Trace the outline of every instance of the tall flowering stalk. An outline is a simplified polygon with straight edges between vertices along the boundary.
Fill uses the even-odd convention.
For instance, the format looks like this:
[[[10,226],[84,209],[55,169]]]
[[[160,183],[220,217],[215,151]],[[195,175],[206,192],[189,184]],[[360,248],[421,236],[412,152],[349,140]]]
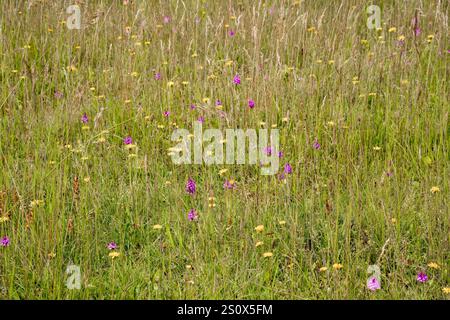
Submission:
[[[190,178],[188,178],[185,189],[188,194],[195,194],[196,190],[196,184],[194,180]]]

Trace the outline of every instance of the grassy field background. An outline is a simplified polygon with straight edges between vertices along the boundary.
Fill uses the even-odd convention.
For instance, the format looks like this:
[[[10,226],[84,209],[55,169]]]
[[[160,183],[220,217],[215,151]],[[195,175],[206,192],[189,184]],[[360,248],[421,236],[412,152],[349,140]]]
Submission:
[[[445,1],[199,1],[21,1],[5,0],[1,1],[0,174],[0,293],[0,299],[440,299],[449,298],[449,132],[449,3]],[[288,162],[293,174],[262,176],[257,165],[173,165],[167,149],[176,145],[169,138],[176,127],[190,130],[200,116],[204,118],[203,128],[278,128],[280,132],[280,174]],[[371,3],[381,7],[381,30],[368,30],[366,9]],[[381,271],[381,290],[371,291],[366,286],[368,265],[378,265]],[[66,286],[68,264],[80,266],[82,288],[71,290]],[[81,30],[67,29],[68,5],[78,4],[81,12]],[[196,193],[190,196],[184,188],[189,177],[196,181]],[[195,208],[199,219],[190,222],[187,212]],[[235,189],[223,189],[226,179],[235,181]],[[427,282],[416,280],[419,273],[427,274]],[[122,141],[129,136],[134,140],[130,147]],[[232,82],[236,74],[242,79],[239,86]],[[248,98],[255,101],[255,108],[248,108]],[[112,241],[118,245],[114,250],[106,248]]]

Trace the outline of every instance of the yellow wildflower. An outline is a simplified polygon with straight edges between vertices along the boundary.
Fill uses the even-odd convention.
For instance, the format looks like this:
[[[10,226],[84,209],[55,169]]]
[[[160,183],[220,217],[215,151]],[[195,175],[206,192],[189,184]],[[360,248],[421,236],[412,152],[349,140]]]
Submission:
[[[333,263],[333,269],[338,270],[342,269],[343,267],[343,265],[339,263],[335,263],[334,265]]]
[[[36,207],[40,206],[44,204],[44,201],[42,200],[34,200],[30,202],[30,207]]]
[[[440,267],[437,263],[433,262],[429,262],[427,266],[433,269],[440,269]]]
[[[264,226],[262,225],[257,225],[259,226],[255,227],[255,230],[258,232],[262,232],[264,230]]]
[[[70,72],[76,72],[77,70],[76,66],[72,65],[68,65],[70,66],[67,66],[67,70]]]
[[[436,186],[433,186],[430,190],[430,192],[434,194],[435,193],[436,193],[440,192],[440,188]]]
[[[0,216],[0,223],[3,223],[9,221],[9,217],[7,216]]]
[[[120,256],[121,254],[122,253],[115,251],[113,251],[109,253],[109,257],[111,257],[111,259],[114,259]]]

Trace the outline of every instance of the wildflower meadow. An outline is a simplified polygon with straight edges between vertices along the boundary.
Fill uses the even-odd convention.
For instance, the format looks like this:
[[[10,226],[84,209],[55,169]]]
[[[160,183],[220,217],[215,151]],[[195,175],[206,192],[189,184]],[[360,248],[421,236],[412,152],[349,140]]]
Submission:
[[[149,1],[125,0],[2,0],[0,28],[0,299],[370,299],[450,299],[449,122],[449,1],[424,1],[306,0],[153,0]]]

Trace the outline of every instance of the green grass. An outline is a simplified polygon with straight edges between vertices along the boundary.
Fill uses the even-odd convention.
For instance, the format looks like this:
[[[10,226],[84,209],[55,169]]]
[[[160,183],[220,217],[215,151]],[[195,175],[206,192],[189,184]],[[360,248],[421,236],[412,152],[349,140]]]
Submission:
[[[81,4],[82,30],[69,30],[66,25],[68,1],[23,1],[1,0],[0,117],[0,237],[9,236],[11,245],[0,248],[0,299],[423,299],[449,299],[442,289],[449,286],[449,102],[448,3],[444,1],[380,1],[382,30],[369,30],[366,25],[368,1],[264,1],[135,1],[125,7],[120,1],[99,0]],[[281,182],[277,176],[261,176],[257,167],[248,165],[174,165],[166,150],[175,144],[169,139],[175,127],[190,129],[200,115],[205,116],[204,128],[260,128],[262,120],[269,129],[275,123],[280,130],[280,144],[284,154],[279,168],[289,161],[294,172]],[[66,289],[66,269],[70,262],[81,267],[81,290]],[[381,269],[381,289],[373,293],[366,288],[367,267],[376,263]],[[185,184],[189,176],[198,183],[195,196],[186,195]],[[115,240],[121,256],[111,259],[106,245]],[[422,33],[415,38],[411,21],[417,12]],[[122,139],[130,134],[138,149],[125,150]],[[224,178],[237,180],[235,190],[223,190]],[[194,207],[200,214],[197,222],[188,221],[187,212]],[[422,284],[415,279],[422,270],[430,279]],[[83,130],[82,113],[89,115],[89,130]],[[223,101],[224,119],[214,104],[216,99]],[[231,83],[235,73],[243,78],[240,87]],[[246,106],[249,97],[257,103],[252,111]],[[316,138],[322,146],[318,151],[311,146]],[[210,196],[215,196],[215,208],[208,207]],[[337,262],[344,267],[338,271],[331,267]],[[439,270],[427,266],[430,262],[438,263]],[[43,200],[41,205],[31,206],[32,200]],[[232,38],[226,33],[230,28],[237,33]],[[162,22],[165,15],[172,17],[169,23]],[[167,119],[162,115],[167,109],[172,113]],[[154,79],[155,72],[162,73],[159,81]],[[273,257],[263,257],[264,252],[273,252]],[[254,229],[263,224],[263,233]],[[199,107],[190,111],[191,102]],[[220,177],[222,167],[229,170]]]

